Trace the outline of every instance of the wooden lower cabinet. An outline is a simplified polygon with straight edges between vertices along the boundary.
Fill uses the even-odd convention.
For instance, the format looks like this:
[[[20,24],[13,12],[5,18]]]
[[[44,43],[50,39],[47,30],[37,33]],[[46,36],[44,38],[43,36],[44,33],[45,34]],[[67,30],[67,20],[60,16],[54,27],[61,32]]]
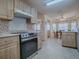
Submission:
[[[12,43],[6,44],[0,46],[0,59],[20,59],[20,49],[19,49],[19,41],[16,41]],[[3,38],[3,39],[5,39]],[[12,37],[11,37],[12,38]],[[14,38],[14,37],[13,38]],[[15,39],[14,40],[15,40]],[[11,42],[11,41],[10,41]]]
[[[38,40],[38,49],[41,49],[42,47],[42,42],[39,38]]]
[[[7,59],[3,56],[7,55],[5,53],[5,49],[1,49],[0,52],[0,59]]]
[[[62,35],[62,46],[72,48],[77,48],[77,35],[76,34],[78,33],[74,32],[63,32]]]
[[[38,50],[42,48],[43,46],[44,41],[40,38],[38,38]]]

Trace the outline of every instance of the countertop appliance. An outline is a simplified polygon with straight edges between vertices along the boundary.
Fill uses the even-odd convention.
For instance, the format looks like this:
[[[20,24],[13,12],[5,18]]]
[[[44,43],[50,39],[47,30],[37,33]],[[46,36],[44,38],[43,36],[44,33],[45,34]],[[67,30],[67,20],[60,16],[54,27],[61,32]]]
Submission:
[[[38,51],[38,45],[37,38],[37,34],[35,33],[22,32],[20,34],[21,47],[21,59],[26,59],[30,56],[37,51]]]

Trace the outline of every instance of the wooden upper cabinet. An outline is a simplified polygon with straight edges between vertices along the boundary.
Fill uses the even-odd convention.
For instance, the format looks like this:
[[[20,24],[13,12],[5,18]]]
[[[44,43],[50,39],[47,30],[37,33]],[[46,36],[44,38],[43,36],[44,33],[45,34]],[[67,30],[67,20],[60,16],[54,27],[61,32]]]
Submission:
[[[23,11],[24,9],[24,5],[22,0],[20,0],[19,7],[20,5],[19,10]]]
[[[23,8],[22,4],[23,6],[23,4],[21,0],[15,0],[14,3],[14,7],[15,5],[14,9],[17,10],[22,10]]]
[[[8,17],[8,8],[6,7],[8,7],[7,3],[8,5],[7,0],[0,0],[0,18],[2,18],[7,19]]]
[[[31,7],[25,3],[24,4],[24,12],[26,12],[30,14],[31,14]]]
[[[31,20],[33,24],[34,23],[37,23],[37,9],[33,8],[31,8],[31,12],[32,16],[33,16]]]
[[[30,14],[30,10],[32,8],[28,5],[27,4],[27,3],[22,0],[15,0],[15,10],[19,10],[23,12],[25,12]]]
[[[27,3],[22,0],[0,0],[0,18],[6,20],[4,19],[9,20],[13,19],[15,10],[19,10],[25,13],[29,13],[28,14],[33,16],[32,20],[33,19],[32,21],[35,22],[37,18],[37,10],[35,8],[31,8]]]
[[[0,0],[0,18],[3,19],[10,20],[13,16],[13,0]]]
[[[37,19],[37,10],[35,8],[31,8],[31,13],[35,19],[36,17]]]
[[[14,15],[14,0],[8,0],[8,19],[13,19]]]
[[[32,24],[33,23],[36,23],[37,21],[37,9],[35,8],[33,8],[26,3],[25,1],[21,0],[16,0],[15,3],[15,11],[17,9],[21,11],[29,14],[33,16],[31,19]]]
[[[15,0],[14,3],[14,9],[20,9],[20,0]]]

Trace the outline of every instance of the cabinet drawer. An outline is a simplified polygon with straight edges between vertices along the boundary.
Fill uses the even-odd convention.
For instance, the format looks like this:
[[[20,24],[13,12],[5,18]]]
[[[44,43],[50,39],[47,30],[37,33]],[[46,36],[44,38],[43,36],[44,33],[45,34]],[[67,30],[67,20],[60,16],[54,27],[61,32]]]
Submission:
[[[19,36],[15,36],[17,37],[12,37],[0,38],[0,46],[3,45],[8,44],[14,42],[18,42],[19,40]]]
[[[6,44],[0,46],[0,50],[3,49],[7,48],[14,45],[19,45],[19,43],[15,42],[14,43]]]

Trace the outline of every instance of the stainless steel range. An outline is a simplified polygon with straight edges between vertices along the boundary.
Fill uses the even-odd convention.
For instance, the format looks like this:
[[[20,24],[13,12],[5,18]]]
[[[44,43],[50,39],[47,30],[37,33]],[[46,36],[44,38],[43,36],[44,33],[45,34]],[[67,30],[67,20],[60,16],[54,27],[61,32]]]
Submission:
[[[37,34],[36,33],[32,33],[22,32],[20,34],[22,35],[20,36],[21,42],[21,59],[26,59],[38,50],[37,38]]]

